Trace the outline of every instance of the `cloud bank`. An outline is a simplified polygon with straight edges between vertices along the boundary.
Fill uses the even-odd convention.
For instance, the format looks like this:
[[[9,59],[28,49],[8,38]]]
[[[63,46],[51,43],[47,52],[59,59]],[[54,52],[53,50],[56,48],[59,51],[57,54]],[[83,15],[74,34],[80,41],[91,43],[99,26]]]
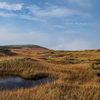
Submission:
[[[18,10],[22,10],[23,4],[24,3],[18,4],[8,4],[5,2],[0,2],[0,9],[12,10],[16,10],[14,11]]]
[[[30,5],[30,6],[23,4],[25,3],[17,4],[8,4],[5,2],[0,2],[0,9],[4,10],[0,12],[0,16],[8,17],[12,16],[13,18],[14,16],[24,19],[32,20],[41,21],[47,21],[48,19],[55,18],[65,18],[69,17],[67,18],[74,16],[78,16],[80,18],[84,18],[92,16],[90,14],[80,10],[76,10],[65,7],[60,7],[52,5],[46,6],[43,8],[42,6],[42,8],[34,4],[35,5]],[[14,12],[12,11],[17,11],[18,10],[21,12],[17,13],[19,12]],[[26,12],[27,10],[27,14]]]

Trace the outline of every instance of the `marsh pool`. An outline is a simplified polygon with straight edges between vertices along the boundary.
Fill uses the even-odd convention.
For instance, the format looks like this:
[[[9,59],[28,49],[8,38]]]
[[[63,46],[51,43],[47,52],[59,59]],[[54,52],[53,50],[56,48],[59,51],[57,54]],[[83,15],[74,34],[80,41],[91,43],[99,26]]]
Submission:
[[[37,86],[43,85],[47,83],[51,83],[57,80],[55,79],[49,78],[45,78],[37,80],[27,80],[20,77],[1,77],[0,80],[0,88],[1,92],[3,90],[15,90],[21,88],[29,88]]]

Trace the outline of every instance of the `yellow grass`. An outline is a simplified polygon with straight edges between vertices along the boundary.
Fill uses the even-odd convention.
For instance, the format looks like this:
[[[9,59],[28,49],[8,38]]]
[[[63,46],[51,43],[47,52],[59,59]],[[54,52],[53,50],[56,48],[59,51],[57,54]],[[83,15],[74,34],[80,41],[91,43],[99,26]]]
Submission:
[[[38,79],[48,77],[58,79],[58,80],[52,83],[49,83],[45,85],[33,87],[32,88],[24,89],[22,88],[17,90],[11,91],[6,91],[0,92],[0,99],[3,100],[99,100],[100,98],[100,76],[99,78],[100,70],[100,61],[99,56],[100,58],[100,52],[96,50],[78,51],[58,51],[39,49],[34,49],[24,48],[22,49],[13,49],[11,50],[12,52],[17,54],[18,55],[9,56],[4,54],[4,55],[0,57],[0,76],[20,76],[24,78],[31,79]],[[39,55],[42,53],[49,53],[46,55]],[[54,57],[48,57],[48,55],[52,55]],[[30,58],[29,60],[25,58]]]

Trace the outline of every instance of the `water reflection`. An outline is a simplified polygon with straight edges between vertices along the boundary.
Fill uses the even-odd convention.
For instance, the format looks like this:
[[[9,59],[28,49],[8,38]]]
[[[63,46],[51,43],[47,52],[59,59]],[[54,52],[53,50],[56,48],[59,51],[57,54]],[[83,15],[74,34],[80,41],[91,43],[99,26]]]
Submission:
[[[42,53],[39,55],[48,55],[48,53]]]
[[[50,57],[54,57],[51,55],[47,56]]]
[[[48,83],[50,83],[56,81],[56,79],[46,78],[38,80],[26,80],[20,77],[3,77],[5,78],[0,78],[0,87],[1,91],[4,90],[11,90],[21,88],[28,88],[41,85]]]
[[[71,66],[73,63],[70,63]]]

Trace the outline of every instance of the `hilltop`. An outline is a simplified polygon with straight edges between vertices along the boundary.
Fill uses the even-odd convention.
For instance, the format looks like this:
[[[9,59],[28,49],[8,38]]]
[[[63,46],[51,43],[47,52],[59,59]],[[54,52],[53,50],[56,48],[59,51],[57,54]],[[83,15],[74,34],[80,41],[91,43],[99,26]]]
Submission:
[[[41,46],[28,44],[29,45],[8,45],[0,46],[0,48],[9,49],[21,49],[26,47],[27,48],[39,48],[49,50],[46,48]]]

